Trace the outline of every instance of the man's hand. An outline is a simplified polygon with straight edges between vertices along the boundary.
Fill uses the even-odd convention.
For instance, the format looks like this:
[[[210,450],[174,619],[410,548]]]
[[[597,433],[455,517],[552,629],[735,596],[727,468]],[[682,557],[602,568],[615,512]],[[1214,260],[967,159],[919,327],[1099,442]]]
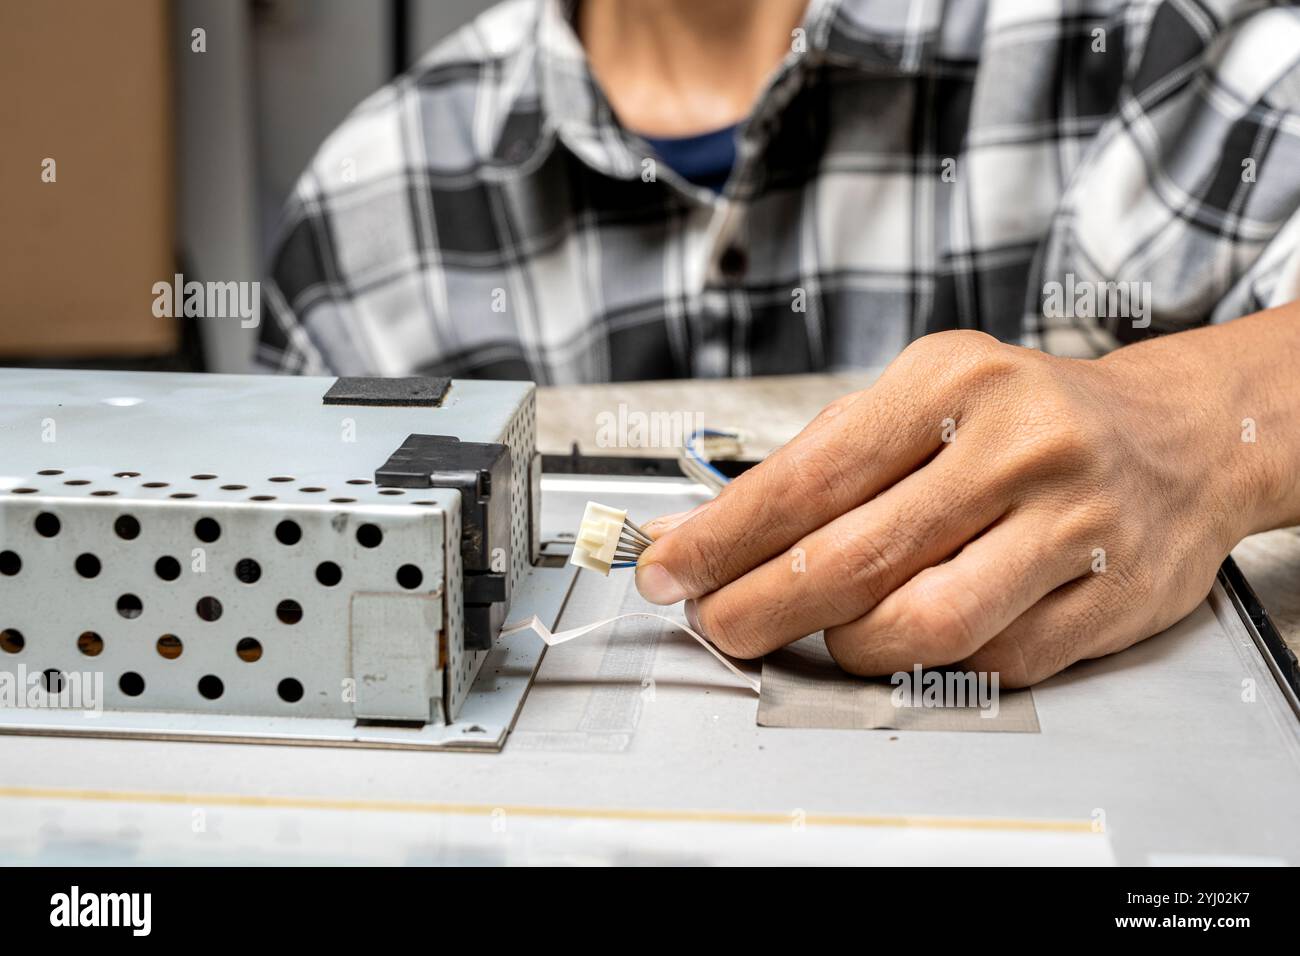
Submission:
[[[1150,341],[1092,361],[1056,358],[972,332],[935,333],[910,345],[871,389],[836,400],[792,441],[687,517],[671,516],[646,525],[658,538],[637,566],[637,585],[647,599],[663,605],[690,598],[686,610],[693,625],[729,654],[753,658],[822,629],[831,654],[848,672],[873,675],[960,662],[967,669],[999,672],[1004,686],[1028,686],[1079,660],[1116,652],[1178,621],[1206,595],[1223,558],[1241,537],[1294,513],[1295,481],[1248,431],[1256,419],[1272,421],[1277,403],[1250,392],[1221,339],[1227,326]]]

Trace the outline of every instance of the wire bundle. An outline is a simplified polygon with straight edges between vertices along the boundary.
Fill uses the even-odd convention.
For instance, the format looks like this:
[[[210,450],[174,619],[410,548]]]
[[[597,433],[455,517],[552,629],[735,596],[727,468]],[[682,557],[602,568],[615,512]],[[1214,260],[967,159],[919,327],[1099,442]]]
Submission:
[[[625,518],[621,531],[611,567],[616,568],[634,567],[638,561],[641,555],[652,542],[651,538],[638,526],[633,522]]]
[[[705,486],[715,493],[719,492],[731,480],[710,462],[710,458],[738,458],[743,452],[744,433],[737,429],[705,429],[693,432],[686,441],[678,456],[679,466],[685,476]]]
[[[588,501],[570,559],[571,564],[607,575],[611,569],[635,567],[641,555],[653,540],[636,524],[628,519],[626,511]],[[737,429],[700,429],[690,435],[679,454],[679,464],[684,475],[717,493],[731,480],[709,462],[710,457],[739,457],[743,450],[744,433]]]

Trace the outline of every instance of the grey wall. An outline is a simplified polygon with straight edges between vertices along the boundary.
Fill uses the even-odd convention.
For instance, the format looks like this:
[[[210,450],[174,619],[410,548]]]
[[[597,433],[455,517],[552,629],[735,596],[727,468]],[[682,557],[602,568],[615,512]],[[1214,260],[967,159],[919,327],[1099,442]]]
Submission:
[[[446,35],[493,5],[492,0],[408,0],[410,33],[408,40],[408,50],[414,55],[409,58],[412,62],[421,54],[431,48]]]
[[[248,281],[259,278],[284,198],[322,139],[355,105],[389,79],[393,71],[393,1],[384,0],[175,0],[178,133],[178,233],[187,279]],[[487,0],[407,0],[407,65],[449,33],[492,4]],[[206,321],[201,331],[210,371],[248,371],[255,335],[235,322]],[[207,52],[190,53],[190,31],[197,26],[207,30]]]
[[[252,45],[257,80],[256,101],[257,150],[263,249],[269,243],[278,211],[294,182],[322,140],[355,105],[391,78],[391,3],[350,0],[273,0],[256,4]]]
[[[174,9],[177,163],[177,236],[180,266],[187,275],[200,280],[249,281],[258,278],[259,262],[253,71],[249,5],[218,0],[178,0]],[[238,322],[211,321],[201,326],[207,359],[213,370],[240,371],[246,367],[249,345]],[[191,51],[191,31],[199,26],[207,32],[207,52]]]

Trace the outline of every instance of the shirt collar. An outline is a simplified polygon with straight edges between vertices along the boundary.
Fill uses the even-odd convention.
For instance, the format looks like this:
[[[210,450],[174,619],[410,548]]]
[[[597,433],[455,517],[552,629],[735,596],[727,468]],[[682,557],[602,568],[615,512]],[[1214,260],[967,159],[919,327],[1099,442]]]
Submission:
[[[792,50],[779,69],[766,95],[781,91],[781,101],[811,66],[824,63],[896,76],[921,74],[932,56],[937,39],[944,0],[811,0],[798,36],[792,38]],[[577,0],[540,0],[537,20],[536,75],[542,131],[552,133],[588,165],[615,178],[629,179],[639,175],[642,156],[633,137],[621,128],[594,78],[573,24]]]

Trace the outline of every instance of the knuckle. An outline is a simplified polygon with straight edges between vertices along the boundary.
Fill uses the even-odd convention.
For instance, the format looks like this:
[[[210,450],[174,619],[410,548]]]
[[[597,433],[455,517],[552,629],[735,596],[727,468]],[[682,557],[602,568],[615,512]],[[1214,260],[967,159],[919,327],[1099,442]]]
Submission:
[[[1027,687],[1050,675],[1053,671],[1040,672],[1031,668],[1030,662],[1031,656],[1025,653],[1024,636],[1018,632],[1006,631],[997,638],[964,659],[959,666],[977,672],[998,675],[999,688],[1012,689]],[[1037,635],[1034,640],[1042,642]]]
[[[993,353],[1001,347],[997,340],[985,333],[972,330],[949,330],[921,336],[907,345],[881,377],[910,384],[918,381],[931,383],[942,388],[946,382],[951,382],[967,368],[979,364],[984,357]]]
[[[1130,604],[1135,601],[1142,602],[1157,590],[1157,575],[1150,562],[1133,558],[1121,559],[1108,562],[1107,571],[1113,572],[1112,585],[1114,591],[1123,603]]]
[[[1001,483],[1023,484],[1025,480],[1069,476],[1073,482],[1090,483],[1097,468],[1097,447],[1084,433],[1084,428],[1067,418],[1043,413],[1040,408],[1009,433],[1010,443],[996,472]]]
[[[972,612],[969,600],[923,601],[911,600],[899,610],[897,629],[908,637],[918,650],[918,656],[925,658],[921,663],[934,666],[951,663],[968,655],[980,643],[977,622],[978,612]]]
[[[1018,356],[1012,349],[984,333],[963,331],[954,334],[958,337],[949,347],[947,362],[952,371],[954,383],[966,389],[979,390],[1001,382],[1011,375],[1019,372],[1023,366]]]
[[[840,609],[849,608],[861,613],[880,603],[890,592],[895,563],[891,548],[876,537],[868,534],[851,534],[845,536],[837,545],[837,559],[844,571],[837,586],[828,590],[826,599]]]
[[[854,405],[861,399],[863,392],[855,392],[838,397],[827,404],[817,415],[810,424],[817,425],[837,417]]]
[[[1051,625],[1023,656],[1027,659],[1026,668],[1026,686],[1039,682],[1065,669],[1083,657],[1085,652],[1083,645],[1085,633],[1096,633],[1102,623],[1091,612],[1077,616],[1069,621],[1061,620],[1054,629]],[[1096,621],[1096,626],[1084,630],[1084,622]]]
[[[1031,686],[1058,673],[1085,656],[1085,635],[1099,633],[1104,627],[1105,614],[1097,606],[1073,607],[1068,615],[1061,607],[1048,614],[1030,614],[1014,624],[986,646],[969,657],[964,664],[972,668],[999,674],[1000,685],[1009,689]]]
[[[764,654],[760,635],[741,615],[728,611],[723,602],[713,595],[700,600],[695,608],[700,631],[727,655],[744,659],[752,659]]]
[[[1057,539],[1066,546],[1088,547],[1093,546],[1106,547],[1123,525],[1121,510],[1116,503],[1106,498],[1094,497],[1080,505],[1064,508],[1054,520]]]
[[[806,495],[812,502],[827,499],[833,500],[843,495],[845,487],[845,476],[843,468],[843,455],[836,449],[822,444],[802,450],[791,462],[790,485],[800,495]],[[782,495],[775,493],[770,498],[773,502],[782,501]],[[779,492],[783,489],[773,488],[773,492]]]
[[[837,665],[846,672],[859,676],[876,676],[861,651],[860,642],[855,631],[850,628],[831,628],[824,631],[824,641],[828,652]]]
[[[963,661],[960,666],[964,669],[975,672],[998,675],[999,688],[1009,690],[1030,686],[1040,678],[1031,675],[1025,666],[1023,657],[1018,650],[1000,647],[978,652]]]
[[[1035,472],[1054,472],[1060,470],[1075,471],[1087,462],[1089,457],[1087,444],[1075,430],[1058,421],[1054,421],[1035,428],[1026,429],[1026,439],[1019,451],[1019,457]]]
[[[998,355],[990,357],[966,357],[938,370],[932,374],[936,396],[944,406],[962,412],[954,416],[959,421],[978,412],[981,418],[990,410],[996,413],[996,418],[1004,418],[1006,410],[1016,395],[1027,390],[1019,384],[1020,371],[1016,362],[1007,356]]]
[[[929,359],[939,355],[951,357],[962,356],[979,356],[996,352],[1003,347],[1001,342],[993,336],[977,330],[961,329],[942,331],[923,336],[915,340],[902,353]]]

